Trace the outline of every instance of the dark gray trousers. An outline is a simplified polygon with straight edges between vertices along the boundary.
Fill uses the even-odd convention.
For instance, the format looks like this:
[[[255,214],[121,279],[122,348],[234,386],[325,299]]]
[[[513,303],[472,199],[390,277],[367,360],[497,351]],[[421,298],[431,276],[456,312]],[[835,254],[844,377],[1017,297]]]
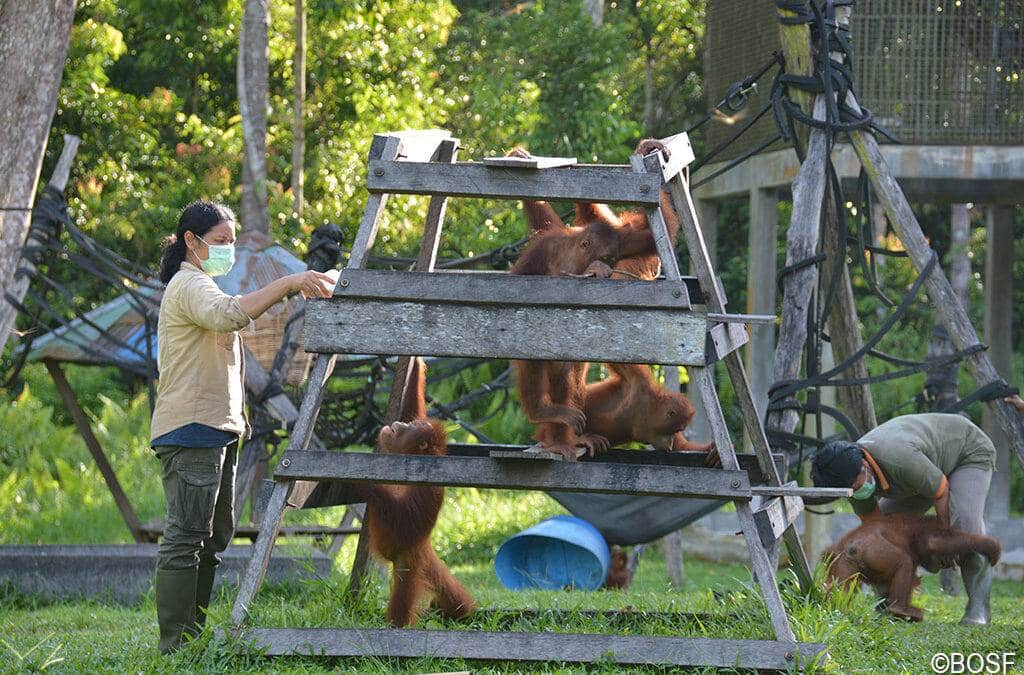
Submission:
[[[217,448],[189,448],[177,446],[163,446],[156,449],[162,464],[162,479],[167,506],[164,533],[158,550],[158,568],[167,570],[195,568],[201,564],[215,567],[219,562],[218,554],[230,544],[234,530],[234,491],[237,441],[226,446]]]

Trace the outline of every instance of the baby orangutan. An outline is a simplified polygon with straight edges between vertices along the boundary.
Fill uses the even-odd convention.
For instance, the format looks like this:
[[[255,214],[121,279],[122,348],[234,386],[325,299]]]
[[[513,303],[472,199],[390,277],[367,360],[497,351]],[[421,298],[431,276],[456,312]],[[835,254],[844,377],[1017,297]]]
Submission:
[[[443,502],[443,487],[411,485],[361,485],[355,488],[367,504],[365,524],[368,531],[370,550],[379,558],[392,563],[392,589],[386,617],[393,626],[413,626],[421,612],[420,601],[424,596],[432,596],[431,605],[448,618],[459,618],[473,611],[476,606],[472,598],[453,576],[432,548],[430,537]],[[446,455],[446,434],[440,422],[426,417],[425,394],[425,367],[421,359],[415,357],[410,364],[409,384],[403,403],[400,420],[382,428],[377,439],[380,453],[401,454]]]
[[[923,611],[910,604],[912,592],[920,583],[916,567],[921,566],[932,572],[955,566],[967,555],[977,553],[984,555],[993,566],[1001,555],[1001,545],[995,537],[973,534],[942,527],[937,517],[908,514],[893,514],[869,518],[828,549],[822,558],[828,562],[827,590],[837,583],[860,585],[861,581],[870,584],[885,601],[884,608],[896,617],[913,621],[922,621]]]

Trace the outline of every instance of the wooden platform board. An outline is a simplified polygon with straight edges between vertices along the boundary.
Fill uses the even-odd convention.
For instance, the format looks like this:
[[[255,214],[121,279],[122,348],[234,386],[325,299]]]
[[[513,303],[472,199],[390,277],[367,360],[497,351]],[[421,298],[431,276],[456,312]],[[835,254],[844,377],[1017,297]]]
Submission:
[[[398,455],[357,452],[326,452],[304,451],[285,454],[275,471],[275,480],[332,480],[357,483],[384,483],[578,492],[615,493],[687,497],[716,497],[746,500],[752,495],[747,472],[717,469],[592,462],[513,461],[479,457]]]
[[[510,168],[532,170],[572,166],[577,164],[577,157],[532,156],[527,158],[511,157],[487,157],[480,160],[485,166],[493,167]]]
[[[742,640],[624,635],[394,629],[294,628],[253,628],[243,631],[240,637],[243,643],[268,655],[371,656],[382,658],[449,658],[506,661],[593,663],[618,663],[626,665],[662,665],[781,670],[801,670],[823,665],[826,646],[818,643],[792,643],[764,640]]]

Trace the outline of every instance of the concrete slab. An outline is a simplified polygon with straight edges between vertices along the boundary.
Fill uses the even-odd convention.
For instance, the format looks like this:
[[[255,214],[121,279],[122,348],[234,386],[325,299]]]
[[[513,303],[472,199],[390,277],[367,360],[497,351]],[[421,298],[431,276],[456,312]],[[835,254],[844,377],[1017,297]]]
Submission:
[[[0,584],[10,584],[19,592],[48,599],[91,598],[110,600],[121,603],[135,603],[150,589],[157,562],[157,544],[130,544],[126,545],[24,545],[0,546]],[[269,582],[328,577],[332,568],[332,559],[320,550],[311,549],[306,557],[273,556],[266,577]],[[231,546],[222,555],[214,588],[226,583],[237,586],[250,557],[251,546]]]

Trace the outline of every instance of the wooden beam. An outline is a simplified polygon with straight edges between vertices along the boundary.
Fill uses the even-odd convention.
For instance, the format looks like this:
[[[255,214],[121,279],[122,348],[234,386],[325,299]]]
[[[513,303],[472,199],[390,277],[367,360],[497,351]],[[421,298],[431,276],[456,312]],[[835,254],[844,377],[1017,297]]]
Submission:
[[[669,309],[689,309],[686,294],[681,292],[679,281],[652,281],[515,275],[501,272],[483,272],[475,273],[415,271],[411,272],[347,269],[341,273],[334,297],[403,301],[417,301],[474,305],[539,305],[557,307],[619,307]],[[687,283],[696,285],[696,279],[690,279]],[[330,300],[312,300],[313,304]]]
[[[871,133],[855,130],[850,135],[852,143],[876,192],[879,201],[884,208],[915,269],[921,274],[934,254],[910,205],[883,158],[877,141]],[[963,350],[981,342],[975,329],[941,268],[936,265],[925,281],[927,293],[957,350]],[[988,403],[1008,436],[1019,462],[1024,466],[1024,416],[1011,405],[999,399]],[[1002,379],[987,352],[979,351],[968,356],[964,362],[979,386]],[[846,102],[859,111],[859,106],[852,94]]]
[[[136,542],[141,543],[148,541],[144,533],[139,519],[121,485],[102,447],[93,432],[87,416],[79,404],[76,397],[65,376],[62,367],[55,361],[46,358],[44,362],[60,397],[71,415],[77,429],[94,460],[127,526]]]
[[[507,199],[530,199],[576,201],[595,201],[657,207],[659,201],[660,175],[635,174],[628,166],[604,165],[585,165],[528,171],[487,166],[481,163],[467,162],[452,163],[391,161],[376,159],[370,161],[367,188],[372,194],[410,194]]]
[[[603,463],[532,461],[514,461],[477,457],[398,455],[358,452],[310,452],[286,452],[275,472],[276,479],[315,479],[362,483],[385,483],[560,491],[672,496],[715,497],[747,499],[751,493],[747,473],[737,467],[733,470],[645,465],[622,465]]]
[[[422,658],[465,658],[502,661],[534,661],[667,665],[780,670],[785,671],[821,667],[827,658],[826,648],[823,644],[757,640],[722,640],[702,638],[653,637],[631,635],[616,635],[425,630],[408,629],[264,628],[246,630],[241,639],[267,655],[364,656]]]
[[[754,520],[763,545],[767,547],[773,547],[786,530],[795,523],[797,518],[804,508],[802,499],[796,496],[774,497],[764,503],[760,508],[754,511]]]
[[[456,356],[476,358],[501,358],[704,365],[707,322],[702,313],[671,310],[503,305],[477,307],[454,303],[377,301],[337,297],[308,304],[304,339],[306,351],[326,353]]]

